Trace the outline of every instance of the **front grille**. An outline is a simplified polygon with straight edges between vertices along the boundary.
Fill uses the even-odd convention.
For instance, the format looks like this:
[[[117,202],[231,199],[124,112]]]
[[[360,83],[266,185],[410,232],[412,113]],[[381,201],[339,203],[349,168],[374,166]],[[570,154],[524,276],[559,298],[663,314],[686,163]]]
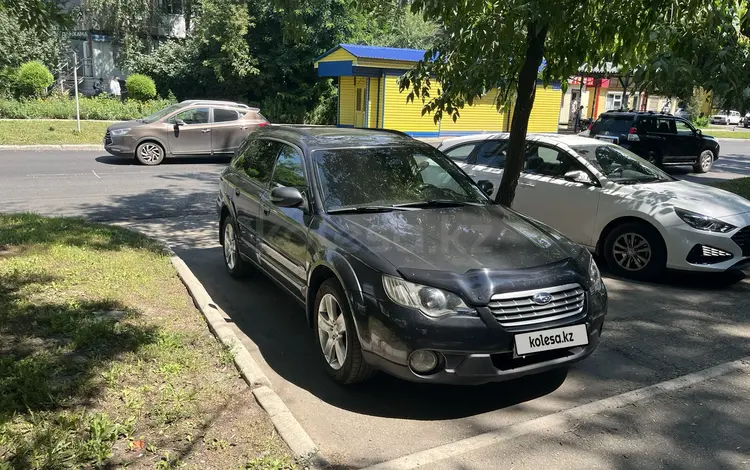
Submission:
[[[736,233],[731,239],[742,249],[742,256],[750,256],[750,226],[747,226]]]
[[[104,139],[104,143],[105,145],[109,145],[113,143],[112,142],[111,135],[109,131],[106,131]]]
[[[493,295],[488,306],[500,325],[507,328],[530,326],[579,316],[583,313],[585,301],[585,292],[578,283],[527,291],[507,293]],[[533,300],[537,294],[549,294],[551,300],[543,304]]]

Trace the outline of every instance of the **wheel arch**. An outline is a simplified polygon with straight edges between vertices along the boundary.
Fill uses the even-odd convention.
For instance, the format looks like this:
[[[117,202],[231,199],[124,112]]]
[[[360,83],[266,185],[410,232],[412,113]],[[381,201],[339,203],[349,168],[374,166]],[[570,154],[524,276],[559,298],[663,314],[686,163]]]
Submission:
[[[169,149],[166,143],[161,139],[152,135],[148,135],[150,136],[145,136],[138,140],[135,146],[135,150],[137,153],[137,148],[141,145],[145,143],[155,143],[162,147],[165,154],[165,156],[169,153]]]
[[[666,250],[667,248],[665,238],[660,229],[652,222],[645,218],[632,215],[624,215],[616,218],[607,223],[601,231],[595,247],[595,251],[597,255],[602,256],[605,242],[610,233],[618,226],[628,223],[639,223],[647,225],[654,229],[658,233]]]
[[[315,299],[319,288],[326,279],[334,278],[338,281],[345,293],[349,308],[355,318],[355,325],[359,335],[359,330],[356,319],[356,312],[353,303],[358,301],[353,296],[361,295],[361,287],[357,276],[349,262],[340,253],[334,252],[329,252],[322,256],[317,257],[317,261],[309,271],[305,299],[306,315],[309,327],[312,327],[314,319],[314,309]]]
[[[230,216],[230,211],[226,204],[222,204],[219,221],[220,222],[219,229],[219,242],[223,247],[224,241],[223,225],[225,219]]]

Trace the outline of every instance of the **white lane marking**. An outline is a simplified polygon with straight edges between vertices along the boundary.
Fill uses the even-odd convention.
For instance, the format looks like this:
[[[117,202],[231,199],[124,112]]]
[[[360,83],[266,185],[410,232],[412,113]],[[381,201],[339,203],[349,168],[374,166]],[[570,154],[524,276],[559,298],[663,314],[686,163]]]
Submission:
[[[99,175],[93,170],[92,169],[92,173],[98,178],[101,179]]]
[[[545,416],[465,439],[408,455],[368,467],[364,470],[404,470],[417,468],[483,448],[518,437],[547,430],[557,426],[563,426],[571,421],[630,405],[667,393],[686,388],[713,378],[737,371],[750,372],[750,356],[649,386]]]

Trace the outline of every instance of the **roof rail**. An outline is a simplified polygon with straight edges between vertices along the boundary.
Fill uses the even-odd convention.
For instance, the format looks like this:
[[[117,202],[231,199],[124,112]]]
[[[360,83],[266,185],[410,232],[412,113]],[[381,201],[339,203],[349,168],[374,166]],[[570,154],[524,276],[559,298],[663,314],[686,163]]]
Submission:
[[[194,99],[192,100],[185,100],[179,103],[182,104],[188,105],[199,104],[206,104],[223,105],[239,107],[249,109],[258,109],[256,108],[252,108],[245,104],[236,102],[219,100],[210,100]]]

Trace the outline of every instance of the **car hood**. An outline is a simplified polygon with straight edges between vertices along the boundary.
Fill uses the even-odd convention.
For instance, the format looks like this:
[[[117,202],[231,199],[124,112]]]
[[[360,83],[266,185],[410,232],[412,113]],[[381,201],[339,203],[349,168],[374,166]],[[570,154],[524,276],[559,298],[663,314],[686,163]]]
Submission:
[[[676,207],[714,217],[723,217],[750,212],[750,201],[733,193],[701,184],[684,181],[676,181],[672,182],[635,185],[631,186],[636,192],[632,195],[636,200],[653,201],[657,204]]]
[[[372,255],[382,257],[402,273],[415,270],[443,271],[461,274],[475,269],[502,270],[532,268],[578,257],[583,248],[546,226],[527,219],[512,211],[497,205],[469,206],[363,214],[339,214],[330,216],[331,223],[356,244],[352,252],[356,256],[358,250],[366,250]]]
[[[126,128],[131,128],[141,127],[145,125],[141,120],[128,120],[130,121],[119,122],[108,126],[107,130],[109,131]]]

